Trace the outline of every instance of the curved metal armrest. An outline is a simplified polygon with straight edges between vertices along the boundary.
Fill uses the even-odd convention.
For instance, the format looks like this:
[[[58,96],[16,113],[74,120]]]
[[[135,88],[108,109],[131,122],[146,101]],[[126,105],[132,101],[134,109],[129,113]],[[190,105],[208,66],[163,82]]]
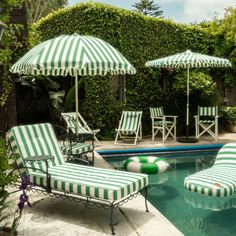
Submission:
[[[29,162],[33,161],[37,162],[44,161],[49,161],[54,160],[54,157],[49,155],[41,155],[39,156],[33,156],[26,158],[25,157],[25,161]]]

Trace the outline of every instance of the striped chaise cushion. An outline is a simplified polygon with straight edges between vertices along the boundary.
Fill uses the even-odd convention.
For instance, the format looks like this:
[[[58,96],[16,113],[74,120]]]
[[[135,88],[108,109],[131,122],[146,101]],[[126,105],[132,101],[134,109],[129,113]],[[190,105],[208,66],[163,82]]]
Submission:
[[[137,191],[148,185],[148,176],[143,174],[139,174],[126,172],[122,171],[105,169],[99,168],[80,165],[65,163],[65,164],[56,166],[49,168],[49,172],[51,175],[51,188],[57,190],[69,193],[76,194],[104,199],[112,201],[120,200],[128,195]],[[39,172],[35,172],[31,174],[33,184],[41,186],[46,186],[46,182],[44,173]]]
[[[195,192],[210,196],[218,197],[229,196],[236,192],[236,142],[234,143],[229,143],[223,146],[219,151],[217,155],[216,160],[213,167],[207,169],[186,177],[184,183],[185,188],[193,192]]]

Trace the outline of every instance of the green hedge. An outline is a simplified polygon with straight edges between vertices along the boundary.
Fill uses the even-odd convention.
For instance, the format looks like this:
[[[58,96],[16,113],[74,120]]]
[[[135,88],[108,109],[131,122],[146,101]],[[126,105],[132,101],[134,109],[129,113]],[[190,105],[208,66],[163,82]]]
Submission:
[[[63,34],[71,34],[75,33],[93,35],[102,38],[115,47],[134,65],[137,70],[137,74],[132,76],[126,76],[127,80],[127,104],[121,104],[113,99],[109,81],[112,77],[108,76],[103,78],[89,78],[85,80],[85,102],[83,103],[82,114],[96,127],[100,127],[102,136],[108,136],[114,133],[114,128],[118,127],[118,122],[122,109],[135,109],[144,111],[143,121],[144,133],[150,133],[150,122],[148,106],[164,105],[168,112],[173,112],[177,115],[183,115],[185,111],[182,106],[183,101],[174,100],[170,102],[171,95],[171,91],[163,90],[161,84],[164,78],[168,80],[173,77],[173,73],[170,73],[166,70],[162,70],[147,68],[144,65],[146,61],[177,53],[188,49],[199,52],[213,54],[218,51],[214,37],[205,31],[201,30],[196,27],[183,24],[177,24],[172,21],[144,16],[138,13],[97,3],[83,3],[72,7],[60,10],[49,15],[33,25],[30,34],[30,42],[31,46],[48,39]]]

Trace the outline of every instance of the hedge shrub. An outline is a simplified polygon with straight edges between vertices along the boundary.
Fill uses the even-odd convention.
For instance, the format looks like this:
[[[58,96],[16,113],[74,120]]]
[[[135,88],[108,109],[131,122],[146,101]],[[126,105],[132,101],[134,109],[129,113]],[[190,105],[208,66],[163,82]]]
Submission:
[[[85,81],[85,101],[83,104],[82,112],[86,119],[95,126],[101,128],[101,136],[108,136],[118,126],[118,122],[122,109],[144,110],[143,122],[144,132],[150,133],[150,121],[148,107],[157,105],[164,105],[169,112],[174,112],[178,115],[183,113],[182,104],[175,97],[175,101],[169,101],[168,96],[173,92],[164,90],[161,84],[164,79],[168,79],[172,77],[167,70],[163,70],[147,68],[144,65],[146,61],[174,54],[189,49],[200,53],[213,54],[218,51],[214,36],[196,27],[183,24],[177,24],[169,20],[162,19],[144,16],[138,13],[102,4],[89,2],[76,5],[50,14],[33,25],[30,34],[30,42],[31,46],[48,39],[63,34],[74,34],[93,35],[103,39],[115,47],[134,65],[137,70],[137,74],[131,76],[127,75],[127,94],[127,104],[121,104],[113,99],[110,84],[111,76],[107,76],[103,78],[87,78]]]

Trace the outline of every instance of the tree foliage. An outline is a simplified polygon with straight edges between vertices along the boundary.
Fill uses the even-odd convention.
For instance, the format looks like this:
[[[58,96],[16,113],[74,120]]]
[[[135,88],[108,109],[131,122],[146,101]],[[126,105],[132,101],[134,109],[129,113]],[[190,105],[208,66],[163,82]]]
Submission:
[[[181,70],[177,70],[172,72],[155,68],[148,68],[144,66],[146,61],[170,55],[190,49],[197,52],[218,56],[220,56],[221,42],[213,35],[197,26],[189,26],[181,24],[177,24],[167,20],[150,17],[146,17],[131,11],[120,9],[107,5],[95,3],[83,3],[70,8],[66,8],[50,14],[33,25],[30,37],[30,41],[32,46],[38,43],[62,34],[72,34],[76,33],[84,35],[92,35],[103,39],[119,50],[137,70],[137,75],[126,75],[126,104],[121,103],[113,99],[110,83],[112,76],[100,77],[85,77],[84,81],[85,85],[85,101],[81,107],[81,111],[88,122],[101,129],[100,135],[106,135],[111,134],[118,125],[119,116],[122,110],[127,109],[143,110],[143,125],[144,131],[150,131],[150,123],[149,106],[163,105],[166,112],[180,115],[185,112],[182,101],[186,102],[182,93],[180,99],[173,96],[173,90],[169,90],[163,89],[164,80],[169,82],[173,81],[173,75]],[[204,87],[198,88],[204,90]],[[216,80],[219,76],[214,77]]]
[[[41,18],[46,16],[47,15],[51,12],[56,11],[61,8],[65,7],[68,3],[68,0],[24,0],[25,5],[27,10],[27,18],[28,24],[32,24],[36,22]]]
[[[137,11],[144,15],[148,16],[161,17],[163,13],[163,12],[164,11],[160,10],[160,6],[158,4],[154,4],[154,1],[152,0],[140,0],[140,2],[134,4],[133,7],[136,8]]]
[[[0,106],[4,106],[12,89],[12,83],[9,71],[9,66],[11,62],[13,56],[18,49],[23,45],[19,42],[18,37],[22,28],[22,26],[21,25],[13,24],[7,24],[9,21],[9,14],[13,7],[19,7],[22,1],[18,0],[3,0],[0,4],[0,8],[2,9],[0,17],[0,20],[4,22],[7,27],[6,27],[3,35],[2,40],[0,43],[1,47],[0,48],[0,66],[1,64],[3,71],[2,69],[3,74],[1,76],[0,97]]]
[[[210,33],[215,36],[215,43],[216,45],[220,45],[220,47],[217,47],[216,55],[220,56],[228,57],[232,63],[233,67],[231,71],[226,72],[223,81],[224,79],[224,85],[228,87],[233,87],[236,83],[235,76],[236,78],[236,67],[235,69],[236,61],[236,7],[232,7],[225,10],[225,14],[223,19],[219,18],[216,17],[213,21],[209,22],[203,22],[199,24],[199,27]]]

